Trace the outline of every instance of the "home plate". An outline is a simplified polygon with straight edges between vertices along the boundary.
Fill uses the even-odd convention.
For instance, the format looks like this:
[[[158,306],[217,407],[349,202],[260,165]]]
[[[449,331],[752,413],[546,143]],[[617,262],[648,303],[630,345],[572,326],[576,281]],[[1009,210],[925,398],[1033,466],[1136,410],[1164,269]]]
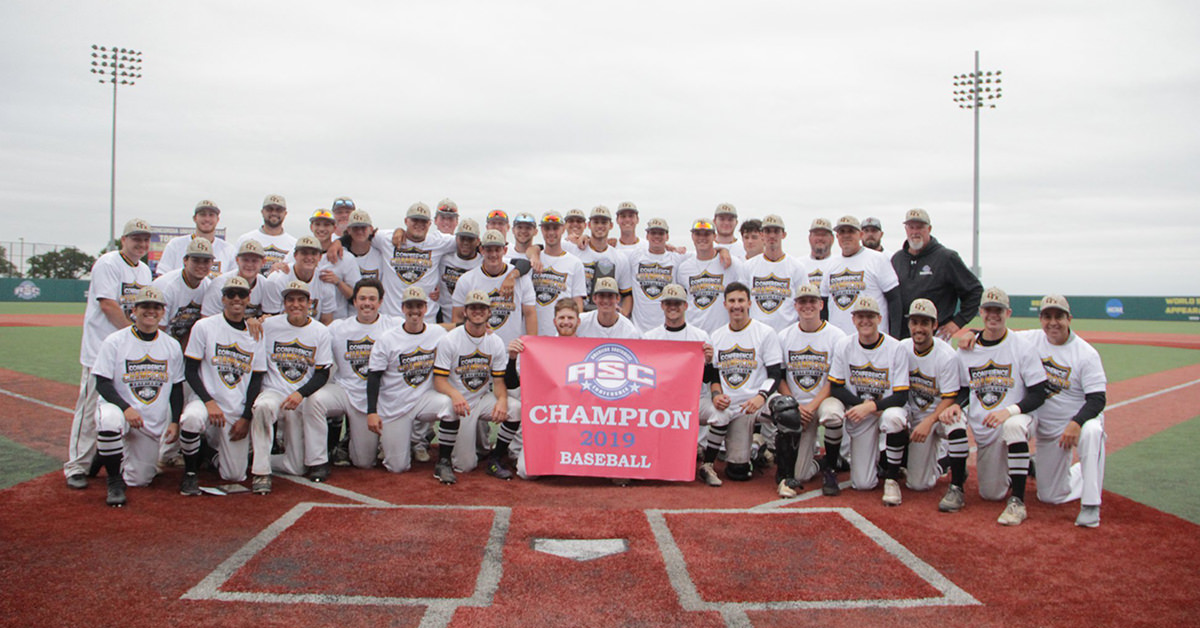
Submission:
[[[628,541],[624,539],[558,539],[536,538],[532,540],[532,550],[582,562],[601,558],[626,552],[629,548]]]

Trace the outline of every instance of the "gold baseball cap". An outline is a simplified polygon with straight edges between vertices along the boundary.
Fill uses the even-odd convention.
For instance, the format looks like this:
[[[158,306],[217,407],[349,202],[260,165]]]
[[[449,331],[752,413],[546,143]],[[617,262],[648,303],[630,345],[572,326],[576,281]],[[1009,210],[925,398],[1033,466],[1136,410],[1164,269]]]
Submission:
[[[281,293],[281,296],[285,297],[289,294],[295,292],[303,293],[307,296],[311,296],[308,283],[297,279],[293,279],[284,287]]]
[[[314,249],[319,252],[323,250],[320,243],[315,236],[307,235],[298,239],[294,247],[294,251],[299,251],[302,249]]]
[[[588,218],[591,219],[601,218],[612,221],[612,213],[605,205],[598,205],[593,207]]]
[[[195,205],[194,214],[196,214],[204,210],[208,210],[213,211],[219,214],[220,210],[216,203],[210,200],[201,200]]]
[[[798,299],[810,297],[820,299],[820,294],[817,286],[808,281],[804,281],[795,289],[794,299]]]
[[[603,277],[596,280],[593,291],[593,295],[604,293],[620,294],[618,285],[616,279],[609,277]]]
[[[700,218],[693,221],[691,228],[691,232],[702,231],[715,231],[715,226],[709,219]]]
[[[563,225],[563,217],[559,212],[551,210],[544,213],[541,219],[541,225]],[[580,212],[580,216],[582,219],[582,212]]]
[[[154,303],[165,306],[167,302],[163,294],[158,288],[151,286],[146,286],[139,290],[133,302],[134,306],[145,303]]]
[[[933,319],[934,321],[938,321],[938,314],[937,309],[934,303],[927,299],[921,298],[913,301],[910,305],[908,314],[910,318],[914,316],[921,316]]]
[[[656,217],[647,221],[645,229],[646,233],[652,230],[661,230],[669,233],[669,227],[667,222],[665,219]]]
[[[126,222],[123,229],[122,237],[141,234],[150,235],[152,234],[152,226],[146,221],[139,218],[135,218]]]
[[[357,209],[353,200],[348,197],[342,196],[334,200],[331,207],[332,211],[336,212],[342,210],[349,211],[353,211]]]
[[[581,209],[574,208],[576,209],[571,209],[566,212],[564,219],[568,221],[575,219],[582,221],[586,221],[587,217]]]
[[[331,211],[327,209],[319,209],[321,208],[315,210],[310,217],[310,223],[320,220],[327,220],[336,223],[336,219]]]
[[[731,215],[737,218],[737,211],[735,205],[728,203],[721,203],[715,208],[714,217],[722,215]]]
[[[449,216],[458,216],[458,206],[454,201],[448,198],[444,198],[437,204],[437,213]]]
[[[347,226],[350,227],[364,226],[371,227],[373,226],[372,220],[369,214],[365,210],[357,209],[350,214]]]
[[[492,229],[488,229],[482,236],[480,244],[481,247],[496,246],[506,246],[507,243],[504,237],[499,230]]]
[[[228,279],[222,288],[223,293],[230,290],[243,290],[250,291],[250,286],[246,279],[236,275]]]
[[[809,232],[821,230],[832,232],[833,228],[832,224],[828,219],[818,217],[811,222]]]
[[[472,290],[465,296],[465,306],[478,305],[484,305],[490,308],[492,305],[491,299],[488,294],[482,290]]]
[[[761,223],[761,229],[774,228],[785,229],[784,221],[779,215],[771,214],[764,217]]]
[[[905,217],[904,222],[917,222],[930,225],[931,221],[928,213],[926,210],[919,208],[914,208],[907,211]]]
[[[185,257],[214,258],[212,244],[206,239],[202,237],[194,237],[188,244],[185,253]]]
[[[660,295],[660,300],[665,302],[670,301],[679,301],[688,302],[688,295],[686,290],[682,285],[673,283],[664,287]]]
[[[460,221],[455,233],[456,236],[464,236],[479,239],[480,235],[480,228],[478,224],[475,220],[467,218]]]
[[[637,214],[639,211],[637,207],[633,202],[627,201],[623,201],[617,205],[616,214],[619,214],[623,211],[631,211]]]
[[[997,287],[991,287],[985,290],[981,298],[980,307],[1001,307],[1005,309],[1011,309],[1009,297],[1006,292]]]
[[[852,314],[860,312],[870,312],[881,316],[881,311],[877,302],[874,298],[864,295],[859,295],[851,307],[851,312]]]
[[[424,302],[428,301],[427,295],[421,287],[417,286],[410,286],[403,291],[402,298],[402,303],[406,303],[415,301]]]
[[[1069,315],[1071,312],[1068,300],[1063,295],[1053,294],[1042,298],[1040,303],[1039,312],[1043,312],[1049,309],[1056,309],[1061,310]]]
[[[269,206],[277,206],[286,210],[286,201],[282,195],[274,194],[270,194],[265,197],[261,207],[266,208]]]
[[[858,219],[853,216],[847,215],[838,219],[835,229],[839,229],[845,227],[849,227],[857,230],[861,230],[861,225]]]
[[[431,212],[428,206],[422,202],[416,202],[409,207],[406,214],[406,218],[412,218],[426,220],[431,220]]]
[[[260,257],[264,257],[265,253],[264,249],[260,242],[254,239],[246,239],[240,246],[237,254],[238,256],[247,255],[256,255]]]

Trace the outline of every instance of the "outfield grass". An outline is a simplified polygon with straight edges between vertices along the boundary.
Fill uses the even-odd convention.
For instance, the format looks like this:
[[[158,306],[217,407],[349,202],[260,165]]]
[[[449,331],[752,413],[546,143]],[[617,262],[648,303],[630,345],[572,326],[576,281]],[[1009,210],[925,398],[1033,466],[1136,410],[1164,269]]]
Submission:
[[[0,367],[77,386],[80,379],[79,353],[83,328],[75,327],[0,327]]]
[[[1200,472],[1200,457],[1195,456],[1195,444],[1200,441],[1200,416],[1109,454],[1106,465],[1105,489],[1112,491],[1200,525],[1200,493],[1194,489],[1193,482]]]
[[[86,304],[81,302],[75,303],[48,303],[40,302],[36,303],[20,302],[0,302],[0,315],[5,314],[84,314]]]
[[[1094,346],[1100,354],[1109,382],[1115,382],[1194,364],[1200,363],[1200,350],[1130,345],[1095,344]]]
[[[1143,333],[1185,334],[1200,335],[1200,322],[1188,321],[1147,321],[1100,319],[1074,319],[1070,325],[1074,330],[1091,331]],[[1008,326],[1013,329],[1031,329],[1040,327],[1039,319],[1032,317],[1012,317]],[[984,323],[977,317],[967,326],[971,328],[982,328]]]
[[[4,489],[62,467],[62,463],[40,452],[27,448],[0,435],[0,489]]]

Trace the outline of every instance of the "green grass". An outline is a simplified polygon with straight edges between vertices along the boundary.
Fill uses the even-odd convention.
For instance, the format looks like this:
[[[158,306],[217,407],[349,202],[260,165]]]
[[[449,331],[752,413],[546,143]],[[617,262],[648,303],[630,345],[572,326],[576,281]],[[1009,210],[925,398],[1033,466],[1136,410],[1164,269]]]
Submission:
[[[1074,319],[1071,324],[1072,329],[1086,331],[1122,332],[1137,333],[1163,333],[1200,335],[1200,322],[1186,321],[1144,321],[1101,319]],[[1013,329],[1031,329],[1040,327],[1039,319],[1032,317],[1012,317],[1008,326]],[[983,328],[982,319],[976,318],[967,326],[971,328]]]
[[[60,462],[51,457],[18,444],[0,435],[0,490],[39,476],[63,466]]]
[[[1200,457],[1195,456],[1195,444],[1200,441],[1200,417],[1196,417],[1113,453],[1107,458],[1104,488],[1200,525],[1200,493],[1194,489],[1194,480],[1200,473]]]
[[[40,302],[36,303],[20,302],[0,302],[0,315],[5,314],[84,314],[86,304],[81,302],[75,303],[46,303]]]
[[[1184,366],[1200,363],[1200,350],[1130,345],[1094,344],[1101,356],[1109,382],[1115,382]]]
[[[80,376],[79,352],[83,328],[73,327],[0,327],[0,367],[68,384],[78,385]]]

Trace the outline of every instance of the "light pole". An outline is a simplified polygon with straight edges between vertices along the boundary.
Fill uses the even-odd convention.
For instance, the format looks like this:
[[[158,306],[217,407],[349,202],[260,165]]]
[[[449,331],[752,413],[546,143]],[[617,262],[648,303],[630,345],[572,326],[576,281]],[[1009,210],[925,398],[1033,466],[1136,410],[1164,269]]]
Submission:
[[[110,236],[106,247],[115,240],[115,179],[117,100],[117,90],[119,85],[135,85],[135,80],[141,78],[141,52],[123,48],[92,45],[91,73],[99,75],[99,83],[112,83],[113,93],[113,113],[111,153],[110,212]]]
[[[980,219],[979,196],[980,166],[980,123],[979,110],[985,107],[996,108],[995,100],[1001,98],[1001,71],[981,72],[979,62],[979,51],[975,51],[975,63],[973,72],[954,76],[955,95],[954,102],[961,108],[974,110],[974,184],[973,205],[974,211],[972,265],[972,273],[981,278],[981,268],[979,262]]]

